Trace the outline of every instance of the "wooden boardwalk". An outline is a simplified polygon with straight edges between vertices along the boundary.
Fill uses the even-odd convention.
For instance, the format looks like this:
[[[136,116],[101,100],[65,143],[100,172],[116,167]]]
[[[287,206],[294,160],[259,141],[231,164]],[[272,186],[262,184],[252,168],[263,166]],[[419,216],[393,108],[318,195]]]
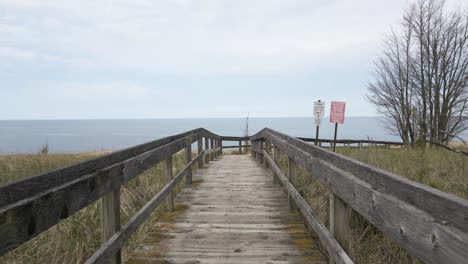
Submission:
[[[282,188],[274,185],[270,173],[249,156],[232,155],[223,157],[210,163],[194,175],[192,186],[181,191],[175,200],[175,211],[167,214],[157,224],[140,246],[130,254],[128,262],[132,264],[149,263],[182,263],[186,264],[207,263],[267,263],[271,264],[288,263],[327,263],[316,242],[307,231],[297,212],[289,212],[287,198]]]

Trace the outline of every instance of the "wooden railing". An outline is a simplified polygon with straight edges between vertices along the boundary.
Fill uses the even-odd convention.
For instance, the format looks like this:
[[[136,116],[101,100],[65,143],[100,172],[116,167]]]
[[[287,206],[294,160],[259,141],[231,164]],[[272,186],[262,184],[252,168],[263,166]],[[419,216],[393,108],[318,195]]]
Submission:
[[[240,155],[241,154],[243,153],[243,148],[244,150],[244,153],[247,153],[250,146],[250,145],[246,143],[249,142],[250,138],[251,137],[242,137],[226,136],[222,136],[222,141],[233,141],[238,142],[238,145],[226,146],[222,146],[222,149],[233,149],[237,148]],[[244,142],[244,145],[242,145],[242,142]]]
[[[337,140],[336,141],[337,145],[352,147],[358,147],[360,148],[368,146],[384,146],[386,147],[397,146],[401,147],[405,145],[404,144],[403,142],[392,141],[372,140],[367,140],[345,139],[339,139]],[[320,146],[325,147],[324,143],[328,144],[331,148],[334,143],[334,139],[318,139],[317,145]],[[308,142],[314,142],[315,144],[316,139],[314,138],[297,137],[297,139]]]
[[[102,212],[101,216],[102,236],[103,246],[85,263],[104,263],[110,260],[114,263],[120,263],[120,250],[123,244],[151,214],[156,209],[166,200],[166,210],[172,210],[174,187],[181,181],[184,176],[188,185],[192,183],[192,168],[196,163],[200,169],[203,165],[203,156],[206,163],[220,155],[222,148],[222,137],[200,128],[181,134],[168,137],[112,153],[108,155],[43,174],[14,182],[0,187],[0,256],[14,249],[33,238],[94,202],[101,199]],[[120,187],[154,166],[163,161],[163,172],[166,184],[161,190],[126,223],[121,226],[120,219]],[[172,174],[172,156],[185,148],[185,166],[174,178]],[[198,155],[192,160],[191,145],[197,141]],[[206,145],[203,151],[203,137]]]
[[[297,206],[311,229],[315,231],[328,252],[331,259],[337,263],[353,263],[337,241],[346,241],[349,230],[348,223],[351,209],[358,213],[415,257],[427,263],[464,263],[468,258],[468,201],[458,197],[365,164],[270,129],[265,129],[251,137],[253,156],[273,171],[275,181],[279,179],[288,192],[291,206]],[[297,165],[301,166],[324,184],[331,191],[330,208],[330,230],[327,229],[296,189],[296,175]],[[284,174],[277,165],[280,152],[288,156],[288,175]],[[274,151],[273,158],[271,153],[272,147]]]

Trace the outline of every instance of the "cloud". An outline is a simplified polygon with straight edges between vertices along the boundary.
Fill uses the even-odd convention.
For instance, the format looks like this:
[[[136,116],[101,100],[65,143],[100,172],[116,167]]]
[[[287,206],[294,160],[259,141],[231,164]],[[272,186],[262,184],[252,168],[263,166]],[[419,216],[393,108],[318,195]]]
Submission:
[[[353,61],[357,55],[368,57],[372,55],[381,36],[389,23],[400,16],[403,0],[397,2],[361,0],[355,1],[294,0],[290,1],[271,0],[241,1],[216,0],[194,1],[179,0],[141,1],[119,0],[110,1],[0,0],[0,6],[17,15],[16,26],[36,33],[35,40],[26,43],[19,41],[18,46],[33,46],[48,50],[50,55],[62,57],[54,54],[78,55],[90,60],[95,67],[124,69],[157,73],[260,73],[308,70],[315,67]]]

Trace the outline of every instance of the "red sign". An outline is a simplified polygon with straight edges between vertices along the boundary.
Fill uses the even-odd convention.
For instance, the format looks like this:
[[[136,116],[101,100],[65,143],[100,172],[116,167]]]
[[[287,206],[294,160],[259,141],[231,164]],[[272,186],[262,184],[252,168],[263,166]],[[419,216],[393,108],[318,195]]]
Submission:
[[[335,123],[344,124],[345,110],[346,103],[344,102],[333,101],[331,102],[330,121],[331,123]]]

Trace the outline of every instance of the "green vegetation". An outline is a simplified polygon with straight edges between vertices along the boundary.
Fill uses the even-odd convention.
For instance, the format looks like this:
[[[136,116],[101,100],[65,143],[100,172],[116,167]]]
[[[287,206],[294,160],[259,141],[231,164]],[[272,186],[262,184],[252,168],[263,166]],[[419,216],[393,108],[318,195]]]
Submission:
[[[50,264],[59,263],[82,263],[94,253],[100,246],[100,225],[99,200],[89,206],[16,249],[0,258],[0,263],[46,263]],[[0,156],[0,185],[22,178],[41,173],[105,154],[105,152],[100,153],[62,154],[10,155]],[[126,222],[163,187],[162,166],[158,165],[125,185],[121,190],[121,215],[122,223]],[[124,260],[128,251],[136,247],[160,217],[163,208],[159,208],[126,243],[123,250]],[[173,159],[174,175],[184,167],[184,153],[177,153]]]
[[[358,160],[411,179],[463,198],[468,200],[468,157],[439,148],[419,148],[399,149],[377,148],[337,148],[337,152]],[[351,242],[347,245],[343,245],[355,263],[373,263],[377,264],[396,263],[421,263],[412,257],[403,249],[389,239],[376,228],[371,225],[361,216],[353,212],[350,225],[351,229]],[[329,196],[328,188],[299,166],[297,187],[299,191],[319,216],[320,220],[328,226]],[[283,172],[287,172],[287,156],[280,154],[280,166]]]

